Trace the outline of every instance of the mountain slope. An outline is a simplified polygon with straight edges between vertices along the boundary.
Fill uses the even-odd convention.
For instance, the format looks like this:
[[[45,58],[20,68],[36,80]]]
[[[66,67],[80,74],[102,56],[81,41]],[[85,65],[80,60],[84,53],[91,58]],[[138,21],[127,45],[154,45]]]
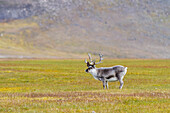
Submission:
[[[12,2],[9,0],[0,0],[1,5],[0,6],[0,13],[6,14],[1,17],[0,30],[1,35],[0,46],[0,56],[20,57],[53,58],[82,58],[89,52],[96,55],[99,53],[103,53],[105,57],[116,58],[170,58],[170,31],[169,33],[170,19],[169,14],[170,4],[168,0],[145,0],[141,1],[133,0],[120,1],[106,0],[88,1],[90,0],[43,0],[38,0],[35,1],[31,0],[22,1],[16,0]],[[15,12],[15,15],[10,15],[11,11]],[[11,6],[13,6],[11,10]]]

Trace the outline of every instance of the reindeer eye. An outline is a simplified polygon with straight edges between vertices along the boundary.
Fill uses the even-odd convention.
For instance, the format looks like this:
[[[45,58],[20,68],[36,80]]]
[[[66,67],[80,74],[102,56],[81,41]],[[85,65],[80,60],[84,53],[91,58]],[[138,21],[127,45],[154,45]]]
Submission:
[[[89,69],[92,69],[94,67],[90,66],[89,65]]]

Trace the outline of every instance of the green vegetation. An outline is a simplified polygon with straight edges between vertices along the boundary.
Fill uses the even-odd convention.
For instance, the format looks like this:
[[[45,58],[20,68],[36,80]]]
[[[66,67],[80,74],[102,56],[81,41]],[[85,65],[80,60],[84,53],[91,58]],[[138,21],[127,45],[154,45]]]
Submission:
[[[170,112],[170,83],[170,59],[164,60],[121,59],[117,59],[105,60],[103,64],[97,65],[97,67],[106,67],[116,65],[123,65],[128,67],[128,72],[124,79],[124,86],[122,90],[118,90],[119,82],[115,82],[109,83],[110,89],[106,90],[102,90],[102,84],[100,81],[96,81],[92,76],[84,71],[87,68],[83,60],[42,60],[39,59],[35,60],[18,60],[0,59],[0,112],[8,113],[15,112],[26,112],[30,113],[35,112],[37,113],[42,112],[61,112],[65,113],[80,112],[87,112],[91,113],[93,111],[97,113],[102,112],[106,112],[110,113],[115,112],[139,112],[143,113],[150,112],[158,112],[156,113],[165,112]]]

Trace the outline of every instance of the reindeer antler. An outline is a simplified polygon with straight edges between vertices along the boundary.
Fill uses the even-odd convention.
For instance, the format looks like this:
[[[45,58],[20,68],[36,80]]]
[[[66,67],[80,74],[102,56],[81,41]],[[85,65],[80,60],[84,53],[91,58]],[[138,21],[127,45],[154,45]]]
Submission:
[[[100,59],[99,62],[95,63],[95,60],[92,60],[91,54],[89,52],[88,54],[90,62],[91,63],[87,62],[87,59],[85,59],[85,61],[86,65],[88,63],[92,65],[103,63],[101,61],[104,59],[102,57],[104,56],[101,54],[99,54]]]
[[[99,62],[98,62],[94,64],[99,64],[103,62],[100,62],[104,59],[102,57],[104,56],[101,54],[99,54],[100,59]]]
[[[93,61],[90,53],[88,53],[89,58],[90,62],[89,64],[94,65],[95,63],[95,61]],[[86,65],[88,63],[86,58],[85,61]]]
[[[88,53],[89,58],[90,62],[92,62],[92,58],[90,53]]]
[[[88,63],[86,58],[85,61],[86,65]]]

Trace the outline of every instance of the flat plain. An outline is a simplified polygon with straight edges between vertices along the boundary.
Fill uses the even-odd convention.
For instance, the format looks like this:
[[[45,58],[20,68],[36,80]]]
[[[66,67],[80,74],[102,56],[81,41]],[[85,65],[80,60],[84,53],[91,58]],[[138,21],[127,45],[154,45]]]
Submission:
[[[20,112],[33,113],[31,112],[40,113],[45,113],[49,112],[54,113],[58,112],[69,113],[80,112],[95,113],[105,113],[132,112],[145,113],[151,112],[158,113],[162,112],[166,113],[170,112],[170,59],[105,59],[102,64],[97,65],[96,67],[108,67],[116,65],[122,65],[128,67],[128,71],[124,78],[124,85],[122,90],[118,89],[119,87],[119,82],[109,82],[109,88],[111,89],[103,90],[101,82],[94,79],[93,76],[88,73],[85,73],[86,65],[83,59],[21,59],[0,59],[0,112],[8,113],[16,113]]]

